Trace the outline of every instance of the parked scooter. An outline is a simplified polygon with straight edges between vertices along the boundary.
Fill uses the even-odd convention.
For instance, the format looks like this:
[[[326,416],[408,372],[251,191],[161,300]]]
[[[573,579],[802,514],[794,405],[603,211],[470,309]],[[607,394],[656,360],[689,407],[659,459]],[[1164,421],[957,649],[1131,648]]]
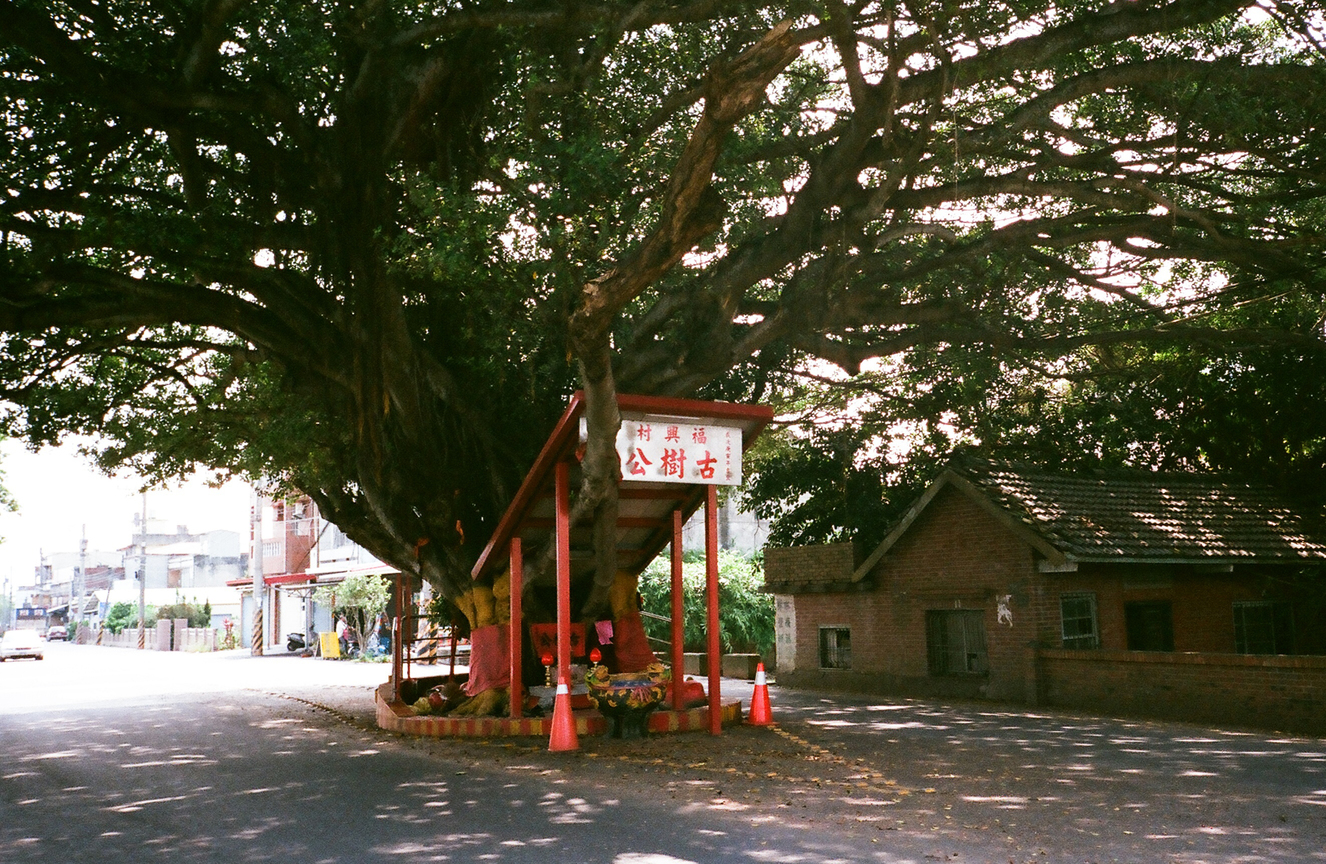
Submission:
[[[291,652],[303,651],[306,647],[306,638],[305,634],[298,632],[292,632],[287,635],[287,650]]]

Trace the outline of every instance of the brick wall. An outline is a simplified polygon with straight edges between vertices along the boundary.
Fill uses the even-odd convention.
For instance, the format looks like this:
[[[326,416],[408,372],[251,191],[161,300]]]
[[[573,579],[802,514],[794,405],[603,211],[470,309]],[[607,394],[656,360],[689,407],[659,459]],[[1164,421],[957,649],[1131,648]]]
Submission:
[[[844,582],[850,579],[856,566],[856,546],[852,543],[833,544],[782,548],[769,547],[765,549],[764,561],[766,581],[770,583],[803,582]]]
[[[880,653],[878,628],[874,625],[880,616],[877,592],[804,593],[796,596],[796,624],[795,669],[786,674],[780,666],[779,681],[793,686],[841,690],[865,690],[878,689],[886,683],[879,677],[883,671],[876,659]],[[819,632],[822,627],[849,628],[851,636],[851,666],[849,670],[820,668]]]
[[[1043,626],[1044,599],[1029,547],[983,508],[962,493],[950,488],[941,492],[899,542],[887,553],[872,573],[881,592],[887,595],[888,617],[880,622],[887,635],[880,645],[880,661],[901,681],[928,688],[950,689],[961,684],[985,697],[1020,701],[1025,696],[1030,647]],[[958,677],[947,682],[929,676],[926,645],[926,614],[927,610],[980,610],[984,624],[990,673],[984,680]],[[999,621],[998,610],[1002,601],[1011,616],[1011,623]]]
[[[778,680],[790,686],[835,690],[977,697],[1189,721],[1266,727],[1326,735],[1326,657],[1234,655],[1234,602],[1276,598],[1289,582],[1280,574],[1241,569],[1229,574],[1201,572],[1190,566],[1086,565],[1074,573],[1039,573],[1032,549],[990,513],[956,489],[943,490],[865,578],[860,591],[810,589],[795,594],[795,667]],[[985,625],[989,676],[930,676],[926,640],[927,610],[978,610]],[[1173,611],[1174,653],[1131,652],[1126,650],[1125,603],[1168,599]],[[1095,593],[1102,649],[1089,651],[1061,649],[1060,594],[1081,591]],[[825,574],[847,570],[846,547],[767,551],[765,564]],[[826,626],[851,629],[851,669],[820,668],[819,631]],[[1006,607],[1012,619],[1000,621],[1000,604]]]
[[[1233,606],[1235,602],[1281,598],[1284,581],[1271,574],[1250,572],[1249,567],[1227,574],[1195,572],[1193,568],[1182,565],[1166,567],[1130,565],[1085,565],[1078,573],[1048,575],[1045,579],[1056,602],[1060,593],[1088,592],[1096,594],[1100,647],[1109,650],[1126,650],[1125,605],[1130,602],[1163,600],[1171,602],[1175,651],[1182,652],[1233,653],[1235,649]],[[1058,637],[1055,633],[1046,647],[1059,647]]]
[[[796,595],[797,669],[793,675],[779,680],[797,686],[873,691],[968,695],[1020,701],[1036,694],[1030,683],[1033,666],[1033,643],[1058,622],[1057,598],[1048,598],[1033,563],[1031,549],[984,509],[957,490],[942,491],[868,575],[871,589],[864,593],[803,593]],[[989,676],[930,676],[927,662],[926,615],[927,610],[980,610],[984,624],[990,671]],[[820,627],[851,627],[852,670],[822,670],[818,665]],[[997,619],[1001,599],[1011,614],[1011,624]]]
[[[1117,714],[1273,729],[1301,734],[1326,735],[1326,656],[1259,656],[1047,649],[1038,652],[1042,696],[1047,704]]]
[[[284,525],[285,535],[285,548],[284,573],[299,573],[304,571],[315,563],[310,559],[311,551],[317,539],[313,527],[312,520],[289,520]]]

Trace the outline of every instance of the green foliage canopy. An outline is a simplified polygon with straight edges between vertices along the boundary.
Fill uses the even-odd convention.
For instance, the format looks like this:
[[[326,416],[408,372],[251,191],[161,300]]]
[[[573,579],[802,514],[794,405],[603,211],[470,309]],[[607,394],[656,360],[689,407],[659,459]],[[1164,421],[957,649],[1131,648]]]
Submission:
[[[162,605],[149,615],[157,620],[188,619],[188,627],[195,628],[211,627],[211,611],[210,600],[201,605],[194,602],[185,602],[177,599],[177,603]]]
[[[759,401],[784,398],[828,365],[854,376],[881,357],[898,377],[875,384],[905,400],[920,391],[907,374],[983,356],[1008,369],[1064,364],[1130,344],[1163,353],[1195,342],[1229,351],[1271,344],[1302,358],[1323,353],[1320,321],[1230,323],[1211,313],[1284,295],[1319,309],[1326,91],[1317,0],[1219,0],[714,3],[710,0],[373,4],[4,0],[0,15],[0,392],[10,403],[6,428],[38,444],[72,431],[104,435],[103,465],[131,464],[153,477],[177,476],[198,463],[303,489],[354,540],[452,597],[469,589],[468,571],[572,388],[585,390],[590,428],[574,519],[606,526],[616,514],[617,390]],[[815,468],[855,502],[872,494],[849,434]],[[615,571],[609,552],[597,550],[598,601]],[[534,565],[529,586],[549,578]]]
[[[1046,369],[1034,360],[980,346],[943,346],[913,351],[887,371],[872,371],[812,392],[787,393],[786,413],[806,418],[801,433],[766,439],[756,456],[745,500],[773,523],[770,540],[776,545],[854,540],[871,549],[948,461],[968,451],[987,457],[1082,471],[1127,467],[1169,471],[1213,471],[1254,482],[1271,482],[1311,507],[1326,504],[1326,357],[1271,343],[1233,351],[1220,345],[1096,346]],[[1282,296],[1227,312],[1212,311],[1232,327],[1269,326],[1306,330],[1320,327],[1321,304]]]

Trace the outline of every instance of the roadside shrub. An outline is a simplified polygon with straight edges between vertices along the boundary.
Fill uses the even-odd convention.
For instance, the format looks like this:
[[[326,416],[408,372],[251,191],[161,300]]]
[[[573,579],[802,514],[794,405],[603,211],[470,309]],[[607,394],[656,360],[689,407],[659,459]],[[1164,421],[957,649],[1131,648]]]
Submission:
[[[726,653],[758,653],[765,657],[773,653],[775,612],[773,596],[763,592],[762,560],[761,556],[749,557],[730,551],[720,551],[718,556],[719,574],[719,624],[721,649]],[[683,554],[683,573],[684,651],[703,652],[706,646],[705,564],[703,551],[692,551]],[[671,563],[665,554],[655,559],[641,575],[639,585],[644,611],[671,618]],[[645,617],[645,630],[650,637],[670,640],[669,624]]]
[[[211,610],[210,601],[201,606],[195,603],[179,602],[158,607],[155,612],[155,616],[148,616],[155,619],[147,626],[154,626],[156,620],[171,620],[181,618],[187,618],[189,628],[211,627]]]
[[[345,617],[349,626],[355,629],[360,638],[360,645],[367,655],[368,639],[379,616],[385,612],[390,598],[390,583],[385,577],[374,575],[352,574],[336,585],[329,585],[317,589],[313,596],[318,603],[332,607],[334,613]]]
[[[135,604],[124,602],[116,602],[110,609],[104,622],[103,626],[112,633],[118,635],[132,623],[136,621],[137,613]]]

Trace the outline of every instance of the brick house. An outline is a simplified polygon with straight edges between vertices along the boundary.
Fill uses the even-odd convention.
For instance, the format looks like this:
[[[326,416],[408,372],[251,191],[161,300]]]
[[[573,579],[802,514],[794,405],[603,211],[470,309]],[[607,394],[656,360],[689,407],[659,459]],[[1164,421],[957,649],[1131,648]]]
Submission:
[[[1133,473],[1064,476],[1025,466],[968,459],[944,469],[879,546],[866,551],[849,544],[765,550],[766,585],[776,597],[779,683],[800,687],[977,698],[1326,733],[1326,541],[1319,527],[1271,489],[1199,475]]]

